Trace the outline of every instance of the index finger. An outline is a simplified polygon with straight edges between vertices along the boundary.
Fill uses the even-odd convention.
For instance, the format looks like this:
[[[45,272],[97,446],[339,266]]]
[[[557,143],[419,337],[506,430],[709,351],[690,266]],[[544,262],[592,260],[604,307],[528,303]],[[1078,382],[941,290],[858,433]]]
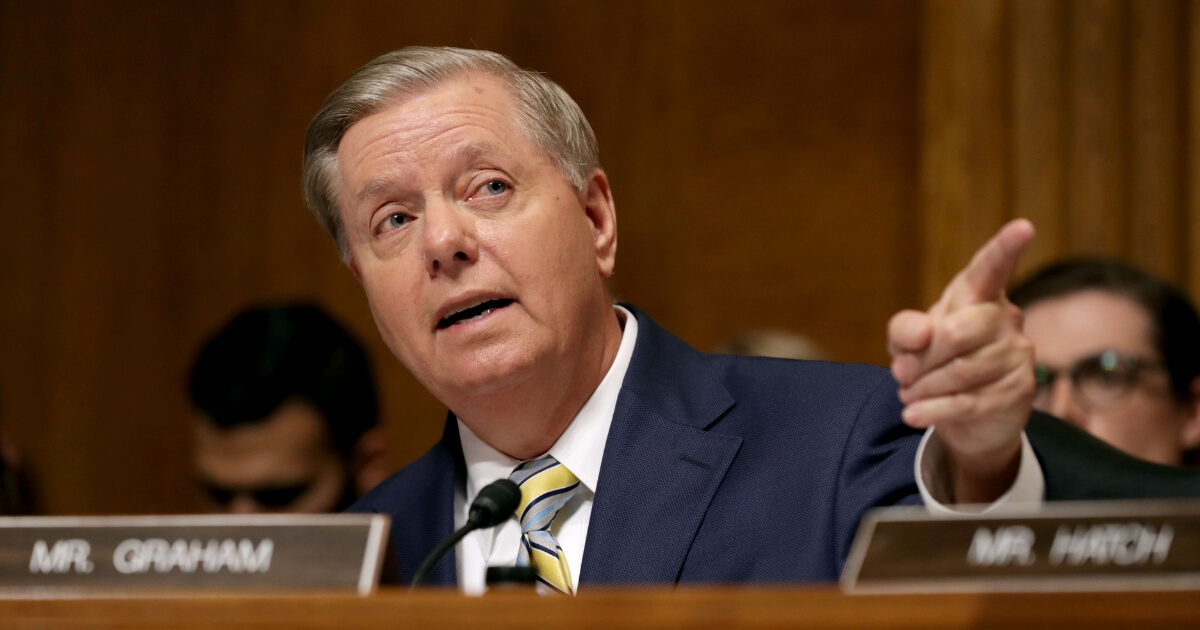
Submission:
[[[995,236],[979,249],[965,269],[952,281],[947,293],[950,308],[955,308],[999,299],[1015,268],[1019,256],[1034,236],[1034,227],[1027,219],[1016,219],[1003,226]]]

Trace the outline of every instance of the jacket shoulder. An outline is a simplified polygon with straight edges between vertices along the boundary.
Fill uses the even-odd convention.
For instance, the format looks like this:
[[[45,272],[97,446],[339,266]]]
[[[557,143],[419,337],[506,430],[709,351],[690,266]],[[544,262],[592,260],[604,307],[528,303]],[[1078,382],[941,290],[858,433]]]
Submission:
[[[730,355],[705,354],[704,356],[720,379],[738,399],[743,398],[737,394],[749,394],[753,396],[785,396],[810,402],[821,400],[843,403],[862,400],[864,393],[896,384],[888,369],[873,365]]]
[[[364,495],[347,509],[348,512],[401,513],[410,509],[426,509],[435,502],[434,497],[443,497],[447,488],[453,489],[456,463],[457,459],[444,442],[439,442],[422,456],[393,474]]]

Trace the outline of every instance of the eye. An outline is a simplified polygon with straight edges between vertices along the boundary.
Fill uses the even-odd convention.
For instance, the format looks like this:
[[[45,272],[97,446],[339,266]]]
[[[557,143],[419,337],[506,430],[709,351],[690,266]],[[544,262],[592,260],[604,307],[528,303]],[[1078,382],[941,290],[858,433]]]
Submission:
[[[1128,376],[1122,372],[1112,371],[1103,371],[1089,376],[1099,385],[1107,387],[1111,387],[1124,385],[1129,380]]]
[[[488,181],[478,188],[476,192],[471,195],[471,199],[482,197],[493,197],[501,195],[510,190],[510,185],[507,181],[500,179],[493,179]]]
[[[232,501],[234,496],[234,491],[229,489],[210,484],[205,483],[203,487],[209,498],[215,504],[225,506],[229,505]]]
[[[1049,389],[1052,385],[1058,373],[1045,366],[1041,365],[1035,365],[1034,369],[1036,388],[1040,390],[1043,389]]]
[[[394,213],[387,216],[380,225],[377,231],[382,233],[397,229],[404,226],[411,221],[411,218],[405,214],[401,213]]]
[[[1118,388],[1128,386],[1136,379],[1135,370],[1121,361],[1115,353],[1105,353],[1105,354],[1082,361],[1076,369],[1079,375],[1080,381],[1098,388]]]

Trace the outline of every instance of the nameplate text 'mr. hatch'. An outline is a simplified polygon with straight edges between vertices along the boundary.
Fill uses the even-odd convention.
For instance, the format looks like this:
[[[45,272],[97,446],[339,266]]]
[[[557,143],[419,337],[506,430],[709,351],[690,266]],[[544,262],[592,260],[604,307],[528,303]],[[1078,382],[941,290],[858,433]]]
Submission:
[[[842,588],[849,592],[894,592],[1193,589],[1200,586],[1200,500],[1047,503],[1035,514],[1024,516],[1009,514],[933,517],[923,508],[899,507],[873,510],[864,518],[842,575]]]

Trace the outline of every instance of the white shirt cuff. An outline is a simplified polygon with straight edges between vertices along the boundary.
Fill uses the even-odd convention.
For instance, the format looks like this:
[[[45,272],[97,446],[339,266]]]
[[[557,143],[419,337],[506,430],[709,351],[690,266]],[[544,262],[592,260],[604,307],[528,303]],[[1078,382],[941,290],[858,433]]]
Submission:
[[[1043,501],[1045,485],[1043,473],[1024,431],[1021,435],[1021,460],[1017,476],[1009,490],[993,503],[977,505],[947,505],[952,494],[951,487],[950,468],[942,442],[936,435],[934,427],[929,427],[923,436],[916,455],[915,474],[919,491],[929,514],[936,515],[982,514],[998,510],[1016,509],[1036,511]]]

